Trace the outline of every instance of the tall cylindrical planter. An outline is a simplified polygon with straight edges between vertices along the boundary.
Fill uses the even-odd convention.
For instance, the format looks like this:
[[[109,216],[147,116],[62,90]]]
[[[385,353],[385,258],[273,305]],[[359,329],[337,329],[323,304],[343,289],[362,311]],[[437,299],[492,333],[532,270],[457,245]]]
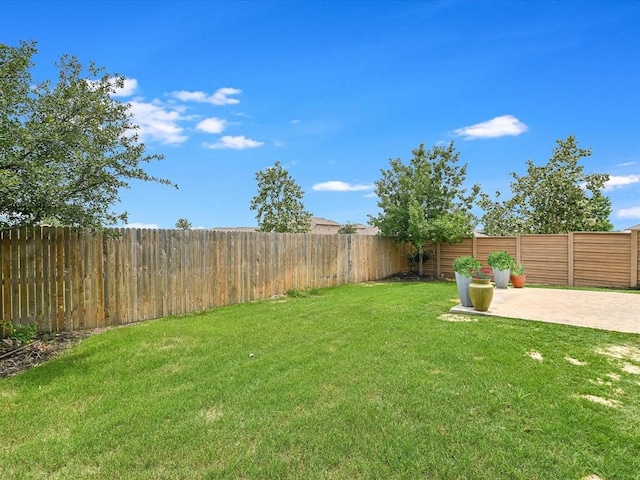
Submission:
[[[508,284],[510,279],[510,269],[502,270],[498,269],[494,267],[493,272],[494,280],[497,288],[504,288],[504,289],[508,288]]]
[[[462,306],[467,307],[473,307],[469,294],[469,286],[473,278],[455,272],[457,287],[460,300]]]
[[[494,291],[494,288],[488,279],[473,279],[469,287],[469,294],[473,307],[475,310],[484,312],[488,310],[492,300]]]

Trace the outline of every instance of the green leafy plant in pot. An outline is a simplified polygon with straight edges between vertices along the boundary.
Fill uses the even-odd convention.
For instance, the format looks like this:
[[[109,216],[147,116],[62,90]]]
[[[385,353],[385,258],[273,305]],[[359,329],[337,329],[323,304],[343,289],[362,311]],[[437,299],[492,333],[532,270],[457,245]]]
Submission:
[[[469,296],[469,285],[472,280],[472,273],[482,267],[482,265],[474,256],[462,256],[456,258],[453,263],[453,267],[455,274],[458,292],[462,306],[467,307],[472,307],[473,305]]]
[[[525,284],[526,280],[526,274],[525,276],[526,269],[523,264],[517,264],[512,267],[511,272],[510,279],[512,284],[514,288],[523,288]]]
[[[516,264],[514,259],[507,251],[495,251],[488,254],[487,262],[493,269],[494,280],[496,284],[496,288],[507,288],[510,276],[510,269]]]

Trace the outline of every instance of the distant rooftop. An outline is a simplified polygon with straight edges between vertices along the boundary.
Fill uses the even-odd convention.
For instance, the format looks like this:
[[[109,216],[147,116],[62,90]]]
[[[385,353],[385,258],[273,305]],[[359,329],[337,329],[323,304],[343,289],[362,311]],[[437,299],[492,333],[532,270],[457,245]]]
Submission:
[[[337,234],[341,225],[339,222],[321,217],[312,217],[311,224],[310,233]],[[228,232],[256,232],[258,227],[213,227],[211,231]],[[360,224],[354,224],[358,235],[375,235],[379,233],[379,229],[377,227]]]

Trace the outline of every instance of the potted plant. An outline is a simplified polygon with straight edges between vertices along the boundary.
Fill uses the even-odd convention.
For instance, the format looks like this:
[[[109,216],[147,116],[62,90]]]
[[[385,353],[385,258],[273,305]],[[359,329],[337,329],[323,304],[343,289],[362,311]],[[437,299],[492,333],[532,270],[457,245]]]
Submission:
[[[493,286],[490,282],[491,270],[487,268],[479,268],[471,272],[472,277],[472,281],[469,287],[469,295],[474,309],[478,311],[487,311],[491,303],[493,296]]]
[[[525,273],[526,269],[523,264],[518,264],[513,266],[510,277],[511,282],[514,288],[523,288],[526,281],[526,277]]]
[[[453,267],[455,274],[458,292],[462,306],[467,307],[472,307],[473,305],[469,296],[469,284],[471,283],[472,279],[471,273],[482,266],[480,262],[473,256],[462,256],[456,258],[453,263]]]
[[[515,262],[514,258],[506,251],[495,251],[488,254],[487,262],[493,269],[493,274],[496,285],[496,288],[507,288],[510,276],[510,269],[514,266]]]

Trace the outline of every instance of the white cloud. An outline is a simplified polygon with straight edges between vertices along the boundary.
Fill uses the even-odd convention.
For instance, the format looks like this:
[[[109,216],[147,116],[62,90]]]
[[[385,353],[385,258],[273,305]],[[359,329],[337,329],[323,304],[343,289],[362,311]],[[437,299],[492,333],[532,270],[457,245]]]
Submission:
[[[286,144],[283,141],[275,139],[273,143],[275,147],[282,147]]]
[[[197,124],[196,129],[203,132],[207,133],[218,134],[222,132],[226,128],[227,122],[223,119],[212,117],[213,118],[208,118],[201,121]]]
[[[468,140],[480,138],[492,138],[504,136],[516,136],[528,131],[528,126],[512,115],[503,115],[484,122],[454,130],[455,134],[463,137]]]
[[[235,95],[239,94],[243,91],[239,89],[225,87],[219,89],[214,93],[210,95],[201,91],[196,91],[192,92],[188,91],[175,91],[171,94],[176,98],[182,101],[191,101],[205,103],[210,103],[216,105],[225,105],[238,104],[239,100],[235,98],[230,98],[230,95]]]
[[[240,100],[233,98],[229,98],[229,95],[236,95],[241,93],[241,89],[229,88],[219,88],[214,94],[211,99],[211,103],[217,105],[221,105],[238,104]]]
[[[355,191],[372,190],[375,185],[351,184],[340,181],[327,181],[329,182],[324,182],[313,185],[312,189],[316,191]]]
[[[183,128],[177,124],[181,119],[180,112],[173,110],[168,110],[165,106],[135,100],[130,102],[130,110],[134,117],[134,123],[140,127],[138,133],[142,139],[149,139],[158,140],[165,144],[176,144],[185,142],[188,137],[182,134]]]
[[[219,141],[213,144],[208,143],[204,143],[203,146],[210,149],[232,149],[241,150],[251,148],[255,148],[263,145],[265,143],[249,139],[244,136],[223,136]]]
[[[301,121],[297,119],[294,119],[289,122],[292,124],[297,124],[301,123]]]
[[[620,209],[617,214],[618,217],[623,218],[634,218],[632,219],[640,218],[640,206],[636,207],[633,207],[624,209]]]
[[[123,228],[127,228],[146,229],[158,229],[160,228],[158,224],[135,223],[130,223],[125,225],[124,224]]]
[[[620,163],[615,166],[621,167],[630,166],[637,164],[636,163],[635,161],[630,161],[628,162]]]
[[[608,180],[605,184],[605,190],[611,190],[617,188],[615,187],[620,187],[640,182],[640,175],[633,175],[619,176],[611,175]]]
[[[124,79],[124,87],[117,89],[113,96],[118,97],[125,97],[133,95],[138,89],[138,84],[137,79]]]

